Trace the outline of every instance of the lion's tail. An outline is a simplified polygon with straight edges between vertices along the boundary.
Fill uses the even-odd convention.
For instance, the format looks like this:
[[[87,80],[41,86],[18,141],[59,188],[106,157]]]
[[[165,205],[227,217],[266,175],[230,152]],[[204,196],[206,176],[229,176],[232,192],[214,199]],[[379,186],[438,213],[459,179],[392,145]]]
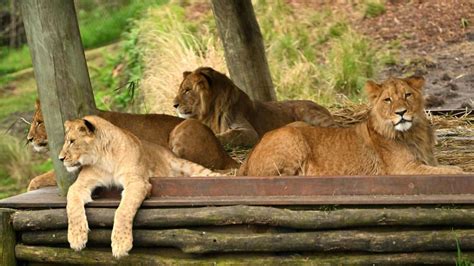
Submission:
[[[324,127],[328,127],[335,126],[336,123],[330,112],[325,108],[311,101],[304,101],[306,104],[294,109],[294,113],[296,120],[305,122],[314,126]]]

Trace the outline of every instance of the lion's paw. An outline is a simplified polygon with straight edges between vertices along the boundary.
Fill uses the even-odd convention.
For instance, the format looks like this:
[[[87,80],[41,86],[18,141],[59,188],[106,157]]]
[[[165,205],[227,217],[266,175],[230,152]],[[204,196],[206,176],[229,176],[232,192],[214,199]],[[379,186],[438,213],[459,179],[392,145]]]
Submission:
[[[131,234],[125,233],[123,232],[125,231],[115,230],[115,227],[112,233],[111,241],[112,253],[115,258],[120,258],[124,256],[127,256],[129,251],[132,249],[133,245],[133,239]]]
[[[88,240],[88,233],[89,229],[88,226],[87,221],[85,218],[83,222],[77,222],[71,223],[69,224],[68,233],[68,241],[70,245],[70,247],[76,251],[80,251],[81,250],[85,247]]]

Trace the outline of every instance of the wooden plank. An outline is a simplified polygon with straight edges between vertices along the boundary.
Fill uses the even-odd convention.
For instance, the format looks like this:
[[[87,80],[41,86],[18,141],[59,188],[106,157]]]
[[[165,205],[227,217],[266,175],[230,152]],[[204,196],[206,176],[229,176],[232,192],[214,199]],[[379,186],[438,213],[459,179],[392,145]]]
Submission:
[[[441,208],[402,208],[392,209],[378,208],[344,209],[328,211],[298,210],[256,206],[243,206],[237,206],[152,209],[140,209],[133,220],[133,228],[162,228],[235,225],[259,225],[310,230],[365,227],[384,226],[460,226],[465,227],[474,226],[474,208],[457,208],[453,209]],[[68,225],[66,209],[46,209],[48,210],[24,211],[17,211],[13,216],[13,226],[15,231],[29,231],[61,229],[66,229]],[[86,208],[86,214],[89,227],[94,228],[113,227],[115,208]]]
[[[278,206],[301,205],[317,206],[318,205],[368,205],[419,205],[462,204],[474,204],[474,194],[454,195],[411,195],[405,196],[401,195],[380,195],[372,196],[368,195],[340,196],[322,196],[304,197],[294,196],[240,197],[236,196],[230,197],[165,197],[167,198],[153,197],[148,199],[143,202],[142,207],[148,208],[161,207],[176,207],[219,206],[242,205],[259,205]],[[25,193],[6,199],[0,201],[0,207],[20,209],[41,208],[65,208],[66,204],[66,199],[58,195],[59,191],[55,188],[44,188],[36,191],[38,194]],[[114,208],[118,207],[120,201],[116,198],[97,198],[86,206],[90,207],[109,207]]]
[[[256,19],[251,0],[212,0],[211,4],[219,35],[224,47],[226,63],[230,73],[230,77],[237,86],[248,94],[252,100],[268,101],[272,101],[276,100],[276,94],[273,85],[263,43],[263,38],[258,23]]]
[[[330,204],[345,205],[430,204],[474,204],[474,175],[426,176],[369,176],[335,177],[224,177],[220,178],[208,177],[157,178],[152,180],[153,186],[152,197],[143,203],[142,207],[177,206],[240,205],[326,205]],[[6,199],[0,200],[0,207],[23,208],[42,208],[46,207],[61,208],[65,206],[65,198],[58,196],[57,190],[53,188],[47,188],[19,195]],[[117,207],[119,200],[119,191],[97,193],[96,200],[87,205],[91,207]]]
[[[75,175],[66,172],[62,163],[58,159],[58,155],[63,144],[64,136],[63,124],[65,120],[80,117],[95,112],[95,104],[76,17],[73,0],[31,0],[27,1],[20,1],[29,48],[31,53],[35,77],[37,84],[42,111],[48,136],[48,143],[58,183],[64,196],[69,186],[73,182]]]
[[[334,252],[339,251],[388,253],[397,252],[444,251],[457,251],[457,241],[463,250],[474,250],[474,229],[408,230],[396,228],[391,230],[376,229],[372,230],[333,230],[278,233],[237,233],[215,232],[201,230],[179,229],[149,230],[139,229],[133,230],[133,247],[170,247],[177,248],[186,253],[197,254],[239,252],[280,252],[303,251]],[[21,233],[21,242],[28,245],[58,245],[67,244],[67,230],[53,230],[49,231],[27,231]],[[88,245],[105,246],[110,246],[112,229],[92,229],[88,234]]]
[[[196,197],[200,196],[219,197],[226,197],[237,196],[241,197],[268,196],[297,196],[301,197],[316,196],[363,195],[428,195],[451,194],[474,194],[474,175],[421,175],[419,176],[340,176],[318,177],[304,177],[300,176],[290,177],[283,176],[275,177],[247,177],[243,176],[231,177],[216,177],[158,178],[152,179],[153,188],[152,195],[163,197]]]
[[[80,252],[76,252],[69,248],[21,245],[17,245],[15,249],[18,259],[31,262],[47,262],[63,264],[113,265],[194,265],[342,265],[366,265],[373,264],[380,265],[414,265],[422,262],[426,264],[449,265],[453,265],[456,260],[457,256],[456,252],[419,252],[384,254],[350,253],[287,253],[286,255],[276,254],[214,254],[211,256],[191,256],[169,249],[133,249],[129,255],[118,260],[113,257],[110,249],[88,248]],[[463,259],[474,261],[474,252],[462,252]]]
[[[11,216],[14,212],[14,210],[8,209],[0,209],[0,251],[0,265],[11,265],[13,266],[17,264],[16,262],[15,253],[16,235],[13,229],[12,225]]]

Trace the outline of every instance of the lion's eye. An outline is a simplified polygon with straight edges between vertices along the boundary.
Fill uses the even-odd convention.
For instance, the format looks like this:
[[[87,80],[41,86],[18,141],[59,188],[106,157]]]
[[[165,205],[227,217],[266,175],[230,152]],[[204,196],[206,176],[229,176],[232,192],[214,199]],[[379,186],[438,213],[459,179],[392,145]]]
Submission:
[[[189,94],[191,90],[190,89],[186,89],[184,93],[185,94]]]
[[[387,98],[386,99],[385,97],[384,102],[389,103],[393,102],[391,101],[393,100],[389,97]]]
[[[70,144],[73,144],[75,140],[70,140]]]
[[[411,96],[413,94],[411,93],[406,93],[405,96],[405,98],[407,98]]]

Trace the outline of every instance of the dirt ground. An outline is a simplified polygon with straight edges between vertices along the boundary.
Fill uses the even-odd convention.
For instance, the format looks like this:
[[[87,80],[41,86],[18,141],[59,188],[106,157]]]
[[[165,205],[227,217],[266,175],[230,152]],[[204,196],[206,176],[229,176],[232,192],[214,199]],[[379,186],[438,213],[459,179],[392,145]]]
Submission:
[[[423,75],[427,81],[425,88],[428,109],[432,110],[451,109],[467,109],[471,110],[474,105],[474,1],[470,0],[386,0],[384,6],[386,11],[377,17],[369,18],[364,16],[364,6],[362,1],[355,1],[339,0],[335,1],[323,0],[286,0],[296,8],[312,8],[316,9],[329,8],[339,15],[345,16],[356,30],[382,45],[397,44],[400,48],[400,53],[396,64],[388,67],[378,74],[376,79],[383,79],[391,75],[396,76],[405,76],[414,74]]]

